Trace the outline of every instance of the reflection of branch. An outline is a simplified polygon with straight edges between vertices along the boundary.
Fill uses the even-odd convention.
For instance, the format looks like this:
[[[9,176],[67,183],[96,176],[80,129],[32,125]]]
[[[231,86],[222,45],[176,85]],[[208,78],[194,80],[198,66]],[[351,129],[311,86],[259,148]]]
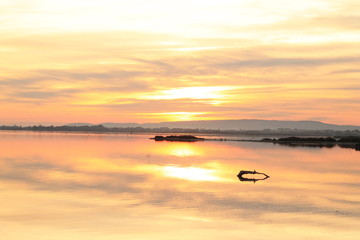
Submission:
[[[241,170],[237,176],[238,177],[240,181],[251,181],[255,183],[257,181],[261,181],[266,179],[270,177],[270,176],[266,175],[268,174],[258,172],[254,170],[255,171],[251,171]],[[254,174],[263,175],[263,178],[247,178],[242,176],[246,174],[251,174],[256,175]]]

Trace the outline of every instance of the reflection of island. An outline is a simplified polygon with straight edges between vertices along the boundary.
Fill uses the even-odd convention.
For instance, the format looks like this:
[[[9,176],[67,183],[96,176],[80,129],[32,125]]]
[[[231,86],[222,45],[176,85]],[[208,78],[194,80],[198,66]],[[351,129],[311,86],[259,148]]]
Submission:
[[[254,170],[255,171],[251,171],[241,170],[237,176],[239,179],[239,180],[243,182],[250,181],[255,183],[257,181],[261,181],[266,179],[270,177],[270,176],[266,175],[268,174],[258,172]],[[248,174],[256,175],[260,175],[263,177],[261,178],[248,178],[243,176],[245,175],[249,175]]]
[[[153,138],[150,139],[154,139],[156,141],[173,141],[190,142],[201,141],[205,140],[204,138],[200,138],[192,135],[172,135],[168,136],[156,136]]]

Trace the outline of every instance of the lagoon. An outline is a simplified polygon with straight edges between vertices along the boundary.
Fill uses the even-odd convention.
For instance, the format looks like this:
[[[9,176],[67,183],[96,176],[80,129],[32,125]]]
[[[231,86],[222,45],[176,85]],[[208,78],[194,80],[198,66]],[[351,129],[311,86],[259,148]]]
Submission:
[[[360,237],[360,151],[335,147],[330,149],[326,148],[292,147],[256,142],[156,142],[151,140],[149,135],[13,132],[0,132],[0,207],[1,240],[41,239],[48,240],[81,239],[113,240],[118,239],[138,240],[149,239],[159,240],[246,239],[328,239],[342,239],[354,240]],[[237,176],[240,170],[255,170],[268,174],[270,178],[255,182],[241,182]]]

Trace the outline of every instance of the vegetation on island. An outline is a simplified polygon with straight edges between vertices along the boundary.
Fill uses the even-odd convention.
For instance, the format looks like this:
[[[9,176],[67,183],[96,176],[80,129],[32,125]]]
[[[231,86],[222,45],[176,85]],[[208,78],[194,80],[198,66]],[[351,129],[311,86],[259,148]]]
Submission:
[[[156,141],[179,141],[186,142],[201,141],[205,140],[204,138],[200,138],[192,135],[172,135],[168,136],[156,136],[153,138],[150,139],[154,139]]]
[[[276,139],[265,138],[260,141],[267,142],[275,142],[284,143],[288,142],[299,143],[320,143],[318,142],[327,143],[360,143],[360,136],[355,136],[335,137],[337,138],[329,137],[297,137],[291,136],[293,137],[287,137]]]
[[[287,137],[276,139],[265,138],[259,141],[264,142],[271,142],[275,144],[277,144],[296,147],[301,146],[305,147],[328,148],[332,148],[336,146],[338,146],[342,148],[349,148],[354,149],[358,151],[360,151],[360,136],[347,136],[343,137],[335,137],[337,138],[329,137],[322,137],[318,138],[314,137]]]

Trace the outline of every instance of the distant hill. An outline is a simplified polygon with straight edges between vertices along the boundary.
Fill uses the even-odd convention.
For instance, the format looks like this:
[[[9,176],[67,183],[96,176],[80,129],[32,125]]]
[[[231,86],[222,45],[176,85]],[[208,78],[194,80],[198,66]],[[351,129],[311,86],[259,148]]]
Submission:
[[[87,123],[72,123],[64,125],[67,126],[80,127],[85,126],[92,126],[95,124]]]
[[[179,127],[184,128],[202,128],[209,129],[232,130],[254,130],[273,129],[271,130],[282,128],[296,129],[309,130],[325,130],[329,129],[334,130],[351,130],[360,129],[360,126],[349,126],[328,124],[320,122],[314,121],[287,121],[267,120],[245,119],[243,120],[224,120],[202,121],[180,122],[165,122],[157,124],[143,124],[146,126],[161,126],[173,128]]]
[[[275,130],[281,128],[295,129],[308,130],[337,130],[341,131],[350,130],[360,130],[360,126],[344,125],[339,125],[329,124],[321,122],[315,121],[291,121],[269,120],[245,119],[239,120],[218,120],[196,121],[183,121],[171,122],[149,123],[140,124],[136,123],[102,123],[103,126],[108,127],[119,127],[123,128],[130,127],[157,128],[163,127],[174,128],[210,129],[229,130],[261,130],[268,129]]]
[[[104,127],[111,128],[117,127],[120,128],[135,127],[141,127],[141,124],[135,123],[102,123],[100,124],[104,126]]]

